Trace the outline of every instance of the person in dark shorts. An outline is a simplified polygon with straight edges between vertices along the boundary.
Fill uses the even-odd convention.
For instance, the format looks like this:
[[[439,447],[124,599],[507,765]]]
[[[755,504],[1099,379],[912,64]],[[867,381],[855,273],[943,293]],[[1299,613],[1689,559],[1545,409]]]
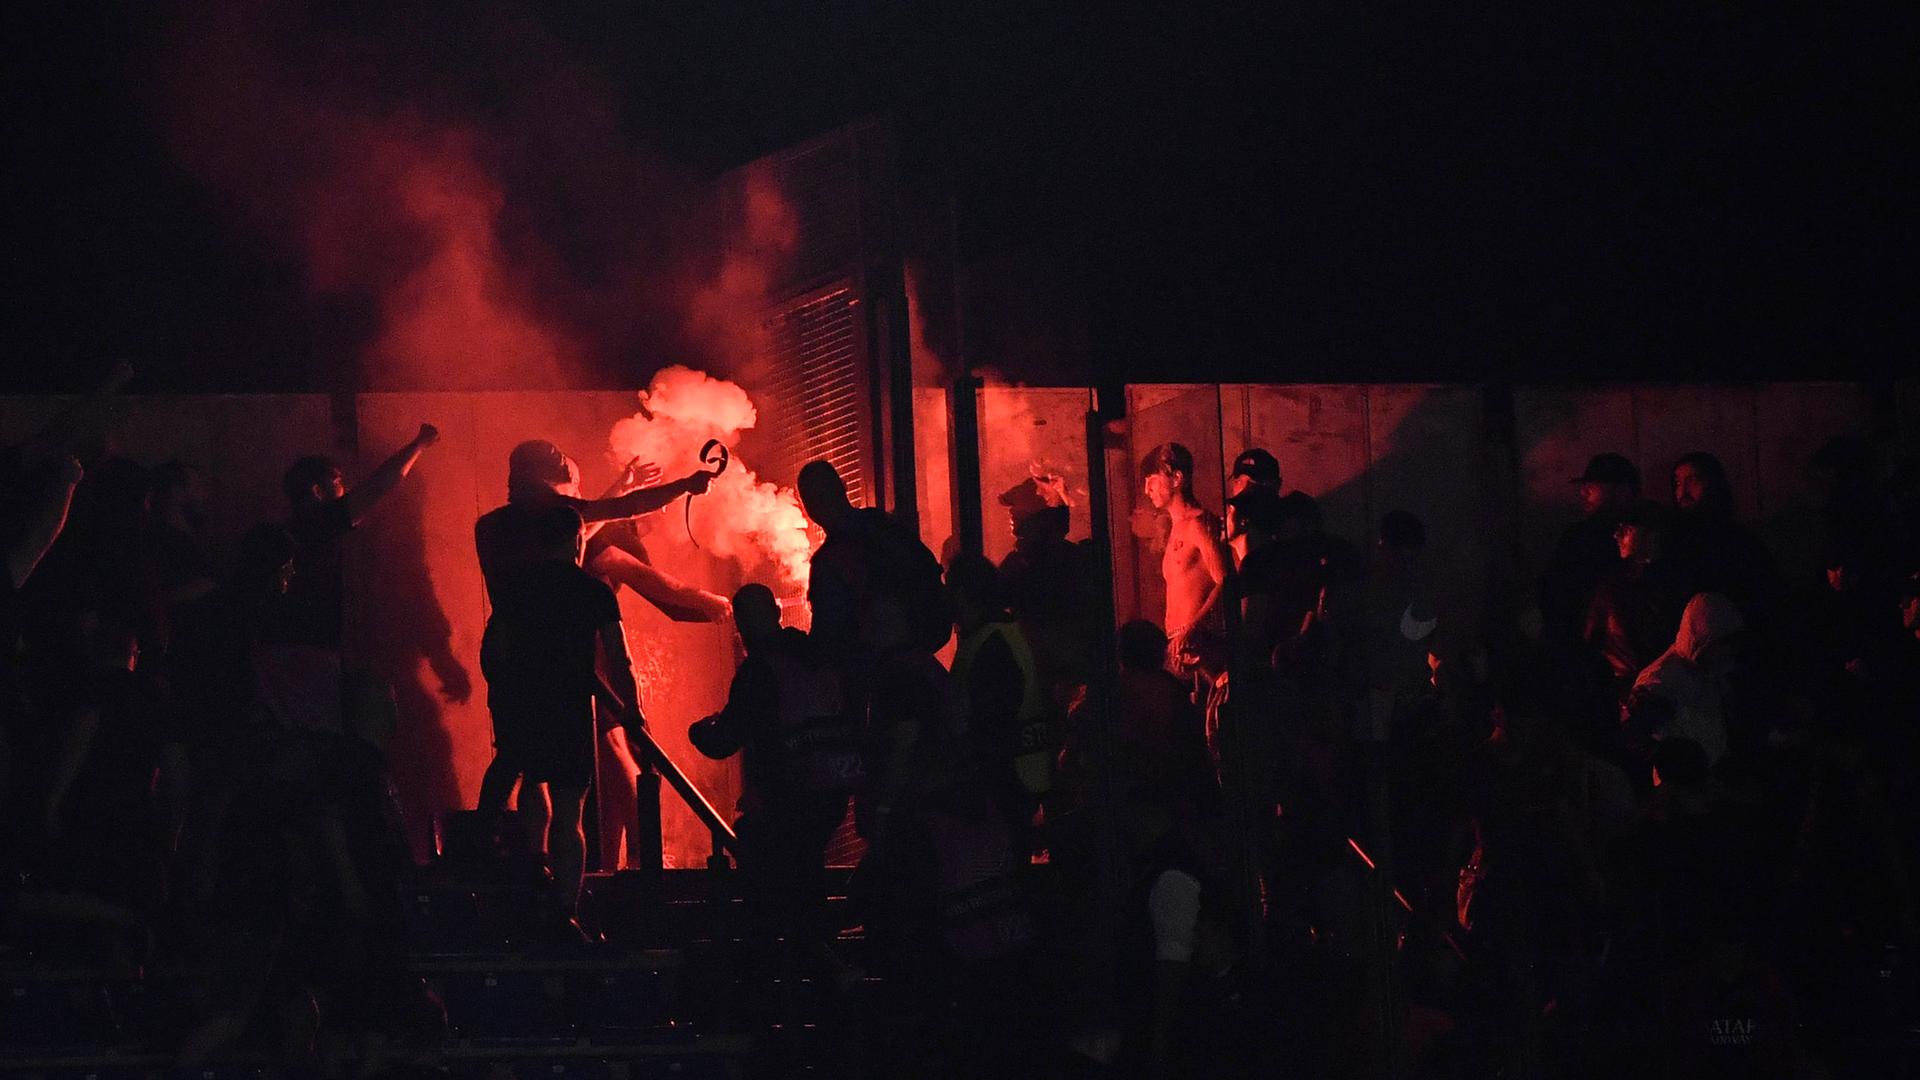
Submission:
[[[625,585],[676,621],[715,621],[727,617],[726,599],[678,581],[652,566],[634,528],[634,517],[657,512],[683,495],[704,493],[713,475],[702,469],[671,483],[655,485],[661,470],[649,464],[631,463],[601,498],[581,498],[579,465],[550,441],[535,439],[516,444],[508,458],[508,502],[480,518],[475,527],[476,554],[491,594],[504,574],[538,557],[531,527],[543,509],[558,505],[574,509],[585,524],[582,566],[616,592]],[[643,796],[640,778],[647,768],[627,739],[627,724],[645,726],[642,702],[629,701],[633,715],[616,719],[609,713],[599,715],[601,806],[612,812],[602,819],[602,848],[618,851],[623,831],[634,856],[658,845],[657,827],[650,838],[637,835],[649,796]],[[484,776],[477,809],[487,818],[499,818],[516,780],[508,761],[500,760]],[[542,836],[544,805],[537,800],[522,800],[519,806],[530,833]],[[603,658],[604,665],[625,667],[624,650],[618,660]]]
[[[486,784],[545,785],[553,802],[547,844],[564,916],[570,919],[576,906],[584,854],[581,818],[585,791],[594,774],[594,696],[603,679],[629,710],[636,697],[618,605],[610,588],[580,567],[582,522],[578,511],[560,504],[529,511],[526,532],[536,559],[502,570],[491,585],[494,608],[483,638],[481,659],[495,731],[496,763],[487,771]],[[504,806],[504,791],[482,791],[482,807]],[[604,672],[595,670],[602,655],[607,659]]]

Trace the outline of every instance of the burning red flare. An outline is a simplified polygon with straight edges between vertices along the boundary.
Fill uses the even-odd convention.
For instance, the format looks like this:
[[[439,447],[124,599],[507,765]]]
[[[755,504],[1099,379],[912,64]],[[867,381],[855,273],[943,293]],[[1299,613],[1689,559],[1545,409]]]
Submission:
[[[738,562],[746,573],[771,572],[776,592],[802,592],[807,584],[808,562],[815,544],[794,490],[761,481],[747,464],[735,456],[730,466],[692,506],[689,521],[694,540],[711,553]],[[658,462],[691,462],[710,438],[730,446],[757,423],[757,413],[747,392],[737,384],[677,365],[660,370],[639,397],[643,410],[615,424],[608,438],[614,460],[639,459]]]

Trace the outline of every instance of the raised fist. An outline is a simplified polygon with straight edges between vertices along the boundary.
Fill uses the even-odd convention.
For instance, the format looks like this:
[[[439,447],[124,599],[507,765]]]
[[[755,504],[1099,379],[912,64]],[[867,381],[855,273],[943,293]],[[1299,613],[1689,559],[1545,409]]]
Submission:
[[[437,428],[430,424],[422,423],[415,441],[422,449],[432,446],[439,440],[440,434]]]
[[[78,485],[84,477],[84,469],[80,462],[72,456],[61,456],[54,463],[54,480],[61,486],[70,488]]]

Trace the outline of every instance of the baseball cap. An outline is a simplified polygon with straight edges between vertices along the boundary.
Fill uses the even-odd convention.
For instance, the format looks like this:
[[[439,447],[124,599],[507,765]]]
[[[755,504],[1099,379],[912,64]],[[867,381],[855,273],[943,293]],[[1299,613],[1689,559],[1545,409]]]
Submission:
[[[1609,452],[1596,455],[1589,462],[1584,473],[1572,479],[1571,483],[1619,483],[1639,487],[1641,481],[1638,469],[1623,455]]]
[[[1245,476],[1254,483],[1269,488],[1278,489],[1281,484],[1281,471],[1277,459],[1268,451],[1258,448],[1251,448],[1240,453],[1235,459],[1229,476]]]

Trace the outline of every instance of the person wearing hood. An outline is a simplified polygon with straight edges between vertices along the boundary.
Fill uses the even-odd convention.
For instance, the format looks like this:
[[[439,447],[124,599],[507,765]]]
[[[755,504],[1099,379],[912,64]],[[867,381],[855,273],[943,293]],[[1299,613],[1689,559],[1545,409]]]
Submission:
[[[1728,751],[1728,733],[1723,708],[1727,681],[1734,669],[1738,636],[1745,630],[1745,621],[1738,607],[1723,593],[1703,593],[1694,595],[1684,609],[1674,643],[1639,675],[1624,707],[1623,720],[1633,733],[1659,739],[1678,736],[1694,740],[1707,752],[1710,763],[1717,764]]]

